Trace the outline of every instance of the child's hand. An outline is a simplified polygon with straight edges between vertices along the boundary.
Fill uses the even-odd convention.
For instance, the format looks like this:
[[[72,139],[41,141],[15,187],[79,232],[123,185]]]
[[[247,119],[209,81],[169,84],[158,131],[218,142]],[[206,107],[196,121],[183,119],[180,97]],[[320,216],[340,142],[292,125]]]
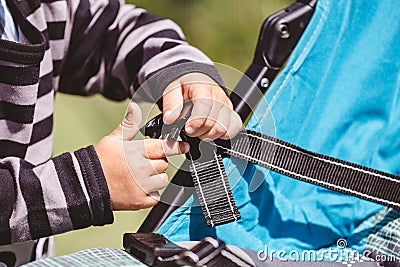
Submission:
[[[169,142],[162,140],[153,139],[139,140],[133,140],[139,129],[142,115],[139,107],[135,104],[131,103],[128,108],[128,113],[120,125],[109,135],[100,140],[95,147],[103,169],[109,190],[113,208],[115,210],[135,210],[154,206],[159,200],[159,194],[157,191],[164,188],[168,183],[168,178],[165,170],[167,169],[168,163],[165,157],[185,153],[189,150],[189,145],[182,142]]]
[[[242,122],[238,114],[233,111],[232,104],[223,89],[210,78],[204,74],[198,73],[191,73],[183,76],[172,82],[166,89],[163,95],[163,117],[165,123],[170,124],[176,120],[181,112],[183,105],[183,101],[192,100],[194,104],[192,114],[185,126],[185,130],[187,134],[193,137],[198,137],[202,139],[229,139],[235,136],[242,127]]]

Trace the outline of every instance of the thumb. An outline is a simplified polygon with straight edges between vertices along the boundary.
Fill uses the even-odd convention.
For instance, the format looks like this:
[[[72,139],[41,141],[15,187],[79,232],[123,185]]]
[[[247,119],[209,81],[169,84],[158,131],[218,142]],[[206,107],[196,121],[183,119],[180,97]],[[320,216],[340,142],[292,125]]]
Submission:
[[[180,83],[176,82],[173,82],[167,87],[163,96],[163,119],[164,123],[168,124],[172,124],[179,116],[182,110],[183,104],[183,98],[182,91]]]
[[[127,112],[125,117],[115,130],[112,133],[112,135],[116,136],[123,140],[128,141],[130,141],[134,139],[137,134],[139,130],[142,119],[142,113],[140,108],[136,103],[130,102],[128,106]]]

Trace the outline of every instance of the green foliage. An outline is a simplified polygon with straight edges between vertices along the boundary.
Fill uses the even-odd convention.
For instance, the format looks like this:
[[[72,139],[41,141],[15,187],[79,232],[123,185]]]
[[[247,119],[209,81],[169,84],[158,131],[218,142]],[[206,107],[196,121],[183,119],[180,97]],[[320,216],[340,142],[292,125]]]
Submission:
[[[204,0],[166,0],[162,1],[158,0],[130,0],[129,2],[145,8],[152,13],[161,15],[170,18],[179,24],[182,28],[189,42],[202,50],[214,61],[228,65],[242,71],[249,65],[252,58],[258,35],[261,26],[265,18],[271,14],[295,1],[281,0],[280,1],[274,0]]]
[[[182,27],[188,41],[202,50],[215,62],[223,63],[244,72],[252,59],[259,31],[263,21],[268,16],[295,1],[281,0],[197,0],[138,0],[131,1],[155,14],[172,19]],[[123,117],[128,102],[115,103],[98,96],[85,98],[58,94],[56,98],[55,125],[55,155],[68,151],[73,151],[81,147],[96,143],[101,137],[109,133],[117,126]],[[61,255],[92,247],[122,247],[122,233],[136,231],[146,215],[148,210],[133,212],[115,212],[115,224],[104,227],[90,228],[56,236],[56,244],[57,254]]]

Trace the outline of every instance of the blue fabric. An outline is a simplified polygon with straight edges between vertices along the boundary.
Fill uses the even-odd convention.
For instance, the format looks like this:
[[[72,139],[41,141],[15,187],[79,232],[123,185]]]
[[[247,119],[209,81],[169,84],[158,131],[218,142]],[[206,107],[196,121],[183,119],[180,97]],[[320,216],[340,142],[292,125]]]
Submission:
[[[400,21],[397,14],[400,1],[386,0],[373,1],[369,0],[319,0],[315,13],[299,43],[289,59],[286,66],[274,82],[265,97],[270,107],[261,102],[247,128],[269,132],[272,118],[267,110],[271,108],[277,137],[310,150],[398,175],[400,174],[400,103],[399,99],[400,79],[399,53],[400,49]],[[272,250],[320,250],[335,246],[338,239],[345,238],[349,248],[362,251],[370,229],[373,225],[373,217],[383,206],[289,178],[233,158],[224,161],[229,178],[233,184],[233,193],[243,218],[237,222],[213,228],[207,228],[195,198],[191,198],[164,223],[159,231],[173,241],[196,240],[208,235],[216,236],[228,243],[258,251],[267,247]]]
[[[17,42],[19,39],[18,32],[16,28],[16,26],[9,10],[6,4],[6,0],[0,0],[0,39],[3,39]]]

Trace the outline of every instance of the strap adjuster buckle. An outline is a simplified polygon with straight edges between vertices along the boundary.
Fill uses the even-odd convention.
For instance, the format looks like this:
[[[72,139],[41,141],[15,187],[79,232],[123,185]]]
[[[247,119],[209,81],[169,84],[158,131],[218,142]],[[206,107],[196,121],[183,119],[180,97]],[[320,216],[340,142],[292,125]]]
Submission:
[[[193,108],[193,104],[192,101],[186,101],[183,105],[182,111],[180,115],[176,121],[172,124],[164,124],[162,114],[158,115],[149,121],[142,127],[141,126],[140,131],[144,136],[148,136],[154,139],[166,139],[169,141],[177,141],[178,137],[181,136],[182,140],[186,141],[187,137],[184,132],[184,128],[186,123],[190,116]]]
[[[238,267],[254,267],[254,264],[250,263],[239,255],[231,251],[222,240],[212,237],[206,237],[191,249],[185,249],[170,241],[161,234],[151,233],[126,233],[124,236],[124,247],[127,252],[144,263],[150,266],[189,266],[198,267],[202,266],[213,267],[227,266]]]

